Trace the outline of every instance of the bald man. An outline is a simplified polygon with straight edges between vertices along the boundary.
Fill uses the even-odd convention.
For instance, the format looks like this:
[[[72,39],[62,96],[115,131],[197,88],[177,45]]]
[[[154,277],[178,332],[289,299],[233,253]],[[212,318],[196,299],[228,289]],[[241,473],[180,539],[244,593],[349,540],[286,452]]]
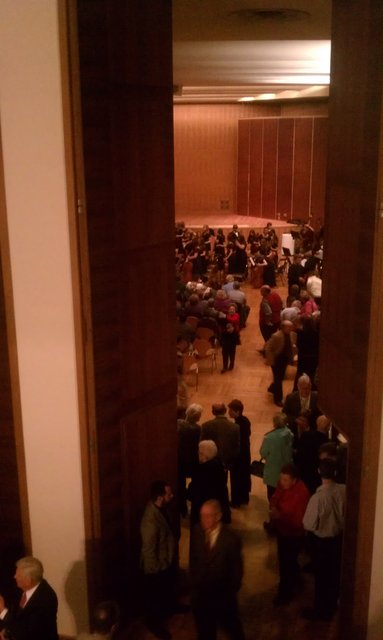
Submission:
[[[190,568],[192,607],[198,634],[198,640],[211,640],[216,638],[217,629],[221,626],[232,640],[244,640],[244,634],[238,611],[237,594],[240,588],[243,574],[243,566],[240,537],[227,525],[222,524],[222,510],[219,502],[215,500],[208,500],[202,506],[200,512],[200,523],[193,528],[191,539]]]
[[[293,329],[293,322],[286,320],[281,323],[281,328],[272,335],[266,344],[265,348],[266,362],[271,366],[273,375],[273,381],[267,390],[274,395],[274,402],[277,406],[282,407],[283,393],[282,384],[288,364],[292,364],[293,360],[293,345],[291,339],[291,333]]]

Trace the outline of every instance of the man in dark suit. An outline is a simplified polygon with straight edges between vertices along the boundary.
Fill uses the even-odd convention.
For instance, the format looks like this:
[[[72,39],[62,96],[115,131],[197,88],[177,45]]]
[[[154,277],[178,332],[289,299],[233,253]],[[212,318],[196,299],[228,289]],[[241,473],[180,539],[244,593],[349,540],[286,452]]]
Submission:
[[[240,538],[229,526],[221,524],[222,514],[219,502],[215,500],[208,500],[202,505],[200,513],[200,523],[193,528],[191,540],[190,568],[192,607],[198,634],[198,640],[215,640],[218,626],[222,626],[233,640],[244,640],[244,634],[238,611],[237,594],[240,588],[243,574],[243,567]]]
[[[240,448],[240,437],[238,425],[227,418],[225,414],[227,409],[224,403],[216,403],[212,405],[212,411],[214,418],[203,423],[201,429],[201,440],[211,440],[215,442],[218,450],[218,456],[227,471],[231,465],[238,457]]]
[[[0,623],[1,637],[5,638],[9,637],[15,640],[58,640],[57,625],[57,613],[58,603],[56,594],[43,577],[43,564],[35,557],[24,557],[17,561],[16,565],[15,580],[17,585],[22,592],[20,601],[12,606],[6,607],[3,597],[0,595]]]
[[[316,420],[321,413],[317,406],[317,392],[312,390],[312,386],[311,381],[308,375],[304,374],[298,379],[298,390],[287,395],[282,410],[288,418],[288,426],[295,434],[296,430],[295,421],[300,414],[305,411],[310,411],[310,426],[315,429],[316,425]]]

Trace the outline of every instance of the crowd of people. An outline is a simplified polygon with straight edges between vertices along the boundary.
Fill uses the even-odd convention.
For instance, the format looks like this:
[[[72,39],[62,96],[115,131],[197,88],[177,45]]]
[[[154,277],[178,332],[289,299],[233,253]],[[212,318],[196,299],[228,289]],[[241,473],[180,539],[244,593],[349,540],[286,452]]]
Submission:
[[[265,434],[259,454],[264,461],[263,481],[266,486],[270,519],[263,524],[267,534],[276,537],[279,568],[279,583],[274,606],[288,604],[303,588],[300,554],[304,552],[308,568],[314,572],[315,594],[312,607],[301,612],[308,619],[330,620],[336,611],[339,593],[341,547],[345,500],[345,463],[346,447],[337,441],[337,433],[329,419],[320,412],[317,403],[317,393],[312,390],[310,378],[304,374],[298,379],[298,389],[287,395],[282,412],[274,416],[272,430]],[[189,571],[190,601],[199,640],[213,640],[219,628],[224,628],[229,637],[238,640],[245,638],[239,613],[237,597],[243,574],[243,562],[240,536],[230,527],[232,511],[248,504],[251,489],[250,424],[240,400],[234,399],[227,404],[215,403],[211,406],[212,417],[200,424],[203,406],[193,403],[187,408],[185,417],[177,420],[178,446],[178,503],[180,515],[186,517],[190,511],[190,538]],[[152,485],[152,498],[147,507],[141,525],[142,547],[142,562],[148,586],[147,591],[146,625],[156,637],[170,639],[171,635],[166,626],[166,617],[186,609],[176,599],[176,537],[166,510],[173,499],[173,491],[169,483],[163,481]]]
[[[253,461],[261,469],[269,506],[269,520],[264,522],[265,533],[276,538],[279,569],[279,585],[274,601],[275,606],[287,604],[303,590],[302,561],[306,560],[305,570],[314,572],[315,592],[313,606],[301,612],[308,619],[330,620],[338,607],[342,535],[344,522],[347,445],[330,421],[320,410],[317,393],[321,302],[322,292],[323,228],[317,233],[308,225],[303,225],[294,256],[288,258],[288,294],[285,302],[275,289],[277,239],[271,225],[266,225],[263,234],[249,234],[247,241],[248,271],[253,257],[256,263],[267,259],[272,266],[274,278],[260,288],[259,328],[264,341],[261,353],[271,367],[273,379],[268,389],[281,412],[274,416],[272,430],[265,435],[260,450],[261,461]],[[203,408],[197,404],[179,406],[178,428],[179,446],[179,481],[180,511],[183,516],[187,515],[189,499],[191,528],[190,575],[194,575],[193,563],[202,563],[205,572],[201,590],[207,600],[207,584],[210,592],[220,589],[209,574],[209,554],[202,553],[201,530],[207,538],[219,539],[220,532],[230,528],[231,510],[249,503],[250,479],[250,422],[243,414],[243,402],[234,399],[229,405],[229,418],[225,405],[218,403],[212,406],[213,418],[199,426]],[[188,271],[189,282],[183,285],[188,299],[190,288],[198,299],[200,314],[197,326],[204,323],[204,307],[215,310],[216,335],[222,348],[223,370],[228,368],[228,357],[224,355],[225,341],[222,337],[228,326],[227,310],[230,303],[247,304],[245,291],[241,290],[238,274],[228,263],[218,270],[220,278],[215,291],[208,269],[204,275]],[[199,594],[193,595],[193,579],[191,600],[199,639],[215,638],[216,629],[222,625],[232,638],[244,638],[236,601],[239,570],[232,565],[232,577],[226,576],[228,585],[236,584],[225,597],[228,604],[224,612],[217,602],[201,605]],[[215,255],[217,240],[214,231],[205,226],[203,234],[194,240],[209,256],[213,274],[217,263]],[[297,365],[293,389],[284,399],[282,385],[288,364]],[[177,300],[178,327],[185,327],[191,308],[179,294]],[[188,261],[188,252],[182,254],[181,241],[188,233],[182,226],[177,229],[179,266]],[[239,312],[239,326],[231,322],[232,329],[239,333],[245,321]],[[241,252],[245,243],[243,234],[238,234],[238,248]],[[206,511],[210,513],[210,525],[206,524]],[[230,298],[239,291],[242,298]],[[189,330],[189,341],[193,341],[193,332]],[[178,341],[186,336],[179,331]],[[178,272],[182,283],[182,265]],[[241,552],[237,542],[237,555]]]
[[[251,425],[244,413],[243,402],[235,398],[227,404],[217,403],[212,405],[212,418],[200,424],[203,407],[194,403],[188,407],[184,418],[178,419],[178,497],[180,512],[183,516],[187,516],[190,501],[190,601],[199,640],[215,639],[218,626],[222,625],[233,639],[240,640],[245,638],[238,610],[237,595],[241,585],[243,569],[240,537],[229,527],[231,520],[231,510],[248,504],[251,487],[250,464],[250,445]],[[172,488],[166,481],[153,483],[152,496],[146,508],[141,524],[142,549],[141,555],[146,584],[146,625],[157,638],[172,638],[165,625],[166,616],[185,610],[177,601],[175,592],[176,566],[175,535],[171,528],[167,508],[173,497]],[[228,484],[230,480],[230,500]]]
[[[195,231],[185,226],[184,222],[177,222],[175,230],[175,261],[177,277],[184,283],[206,277],[212,281],[215,288],[223,284],[226,274],[232,274],[239,278],[246,278],[257,265],[263,267],[263,282],[275,287],[275,270],[278,265],[278,236],[270,221],[261,231],[249,230],[246,237],[236,223],[226,235],[221,227],[215,230],[208,225],[204,225],[201,231]],[[295,239],[295,253],[301,255],[303,260],[308,259],[311,255],[321,256],[323,252],[323,228],[320,224],[317,231],[308,223],[303,223],[294,231]]]

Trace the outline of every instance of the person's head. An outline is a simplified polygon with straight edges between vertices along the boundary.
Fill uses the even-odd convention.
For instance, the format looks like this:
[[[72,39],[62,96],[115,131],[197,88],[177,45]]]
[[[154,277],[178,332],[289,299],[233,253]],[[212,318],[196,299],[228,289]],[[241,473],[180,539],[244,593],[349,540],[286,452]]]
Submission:
[[[308,431],[310,428],[311,411],[309,410],[304,410],[297,416],[296,421],[297,429],[299,434],[303,433],[304,431]]]
[[[225,300],[227,297],[226,292],[222,289],[218,289],[216,293],[216,299],[221,300]]]
[[[307,397],[310,395],[312,386],[311,381],[308,375],[304,374],[299,377],[297,387],[298,385],[298,390],[301,397]]]
[[[181,420],[186,418],[186,408],[182,406],[177,406],[176,413],[177,420]]]
[[[289,489],[298,481],[299,475],[298,469],[294,465],[289,463],[284,465],[281,470],[279,481],[281,488],[285,490]]]
[[[113,601],[103,601],[96,606],[93,615],[93,629],[95,633],[107,636],[112,635],[117,630],[120,616],[120,611],[117,603]]]
[[[336,477],[337,469],[337,465],[335,460],[329,459],[325,459],[320,461],[319,468],[319,473],[322,479],[326,481],[335,481]]]
[[[199,301],[199,297],[198,294],[194,293],[192,293],[189,298],[189,302],[190,306],[195,306],[197,305]]]
[[[204,440],[199,442],[198,449],[198,457],[200,463],[205,463],[215,458],[218,452],[217,447],[214,441],[210,440]]]
[[[292,322],[288,320],[285,320],[281,322],[281,329],[283,333],[287,335],[290,334],[294,327],[293,323]]]
[[[266,285],[264,285],[260,288],[260,292],[263,298],[269,295],[271,291],[271,290],[270,286]]]
[[[320,415],[317,419],[316,421],[317,431],[325,434],[327,436],[331,425],[331,421],[328,417],[324,415]]]
[[[151,500],[159,507],[165,507],[174,498],[173,493],[171,485],[167,482],[163,480],[157,480],[152,483],[151,488]]]
[[[295,254],[293,259],[294,263],[299,264],[301,263],[302,259],[302,255],[300,254]]]
[[[273,416],[273,428],[276,429],[285,427],[287,423],[287,417],[284,413],[280,413]]]
[[[229,283],[235,282],[234,281],[234,276],[230,274],[226,276],[226,282]]]
[[[234,281],[233,285],[233,289],[235,290],[239,290],[240,288],[240,283],[238,281]]]
[[[16,563],[15,580],[18,587],[23,591],[27,591],[40,583],[43,578],[43,565],[37,558],[30,556],[19,559]]]
[[[228,405],[229,410],[229,414],[231,418],[235,418],[241,415],[242,415],[244,407],[243,403],[239,400],[237,399],[233,399]]]
[[[233,303],[228,306],[228,314],[232,315],[236,313],[237,312],[237,308],[235,304]]]
[[[319,458],[320,461],[328,459],[335,461],[336,461],[337,457],[337,446],[335,442],[327,442],[322,444],[319,448],[318,454]]]
[[[202,506],[200,512],[200,521],[202,529],[207,532],[215,529],[220,523],[222,519],[222,509],[219,501],[211,499],[205,502]]]
[[[298,300],[294,300],[291,305],[291,307],[296,308],[299,310],[301,309],[302,305],[300,301]]]
[[[290,288],[290,295],[297,298],[299,296],[300,288],[298,284],[292,284]]]
[[[197,423],[200,418],[202,414],[203,409],[201,405],[194,403],[192,403],[187,407],[186,412],[186,420],[189,422],[193,423]]]
[[[223,403],[214,403],[212,406],[212,412],[214,416],[221,416],[226,414],[227,409],[225,404]],[[227,326],[230,324],[229,322]]]

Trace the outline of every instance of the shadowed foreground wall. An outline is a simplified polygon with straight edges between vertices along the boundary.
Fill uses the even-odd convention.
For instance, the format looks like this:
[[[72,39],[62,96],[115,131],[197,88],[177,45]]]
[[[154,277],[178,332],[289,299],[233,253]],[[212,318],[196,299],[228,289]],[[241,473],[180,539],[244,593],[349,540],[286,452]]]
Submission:
[[[346,517],[341,607],[341,637],[361,640],[366,637],[370,596],[375,599],[375,615],[381,608],[380,592],[370,593],[376,498],[381,510],[382,488],[377,486],[382,417],[383,369],[382,330],[383,326],[382,303],[383,271],[382,264],[383,242],[383,221],[378,214],[378,204],[381,200],[382,93],[383,79],[383,6],[380,0],[347,3],[336,0],[333,4],[331,91],[329,110],[329,138],[327,188],[327,208],[325,220],[325,268],[323,285],[319,387],[321,407],[334,421],[349,440],[348,506]],[[381,565],[374,568],[374,586],[382,589],[381,581],[377,580]],[[371,638],[380,638],[379,618],[369,622],[377,626]],[[380,530],[376,539],[375,563],[380,561],[378,551],[381,534]]]
[[[150,481],[160,478],[175,479],[176,458],[175,401],[176,390],[174,304],[174,255],[173,154],[171,35],[171,4],[166,0],[132,1],[80,0],[77,4],[81,112],[87,231],[81,242],[89,257],[89,274],[94,378],[89,383],[95,404],[96,457],[91,451],[92,465],[97,470],[98,500],[94,500],[94,516],[98,521],[99,539],[89,540],[89,550],[94,556],[99,572],[96,592],[99,597],[114,595],[120,599],[129,594],[130,605],[137,595],[135,580],[138,564],[138,540],[139,520],[149,493]]]

